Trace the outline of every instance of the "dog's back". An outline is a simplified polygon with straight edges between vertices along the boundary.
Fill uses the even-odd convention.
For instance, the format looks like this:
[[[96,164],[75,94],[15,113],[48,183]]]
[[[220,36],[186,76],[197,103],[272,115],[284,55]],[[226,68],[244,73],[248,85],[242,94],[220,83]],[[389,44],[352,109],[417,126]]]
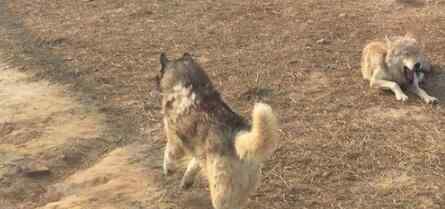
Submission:
[[[363,78],[367,80],[370,80],[375,70],[385,70],[385,59],[387,51],[387,49],[385,43],[380,41],[373,41],[366,45],[362,53],[361,70]]]

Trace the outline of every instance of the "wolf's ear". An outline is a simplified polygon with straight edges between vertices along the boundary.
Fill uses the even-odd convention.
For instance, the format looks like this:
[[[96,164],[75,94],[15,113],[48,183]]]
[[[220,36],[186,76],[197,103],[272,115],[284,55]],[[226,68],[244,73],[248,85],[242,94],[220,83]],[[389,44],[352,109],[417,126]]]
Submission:
[[[165,67],[169,61],[166,54],[163,52],[162,54],[161,52],[160,58],[160,62],[162,67]]]
[[[186,61],[193,61],[192,55],[186,52],[186,53],[183,54],[183,59]]]
[[[388,47],[392,46],[391,45],[391,41],[392,42],[390,38],[387,36],[385,36],[385,42]]]
[[[405,37],[410,39],[414,42],[417,42],[418,37],[417,36],[417,35],[411,32],[407,32],[405,35]]]
[[[163,74],[166,66],[168,62],[170,62],[167,57],[165,53],[161,53],[160,58],[161,69],[161,73]]]

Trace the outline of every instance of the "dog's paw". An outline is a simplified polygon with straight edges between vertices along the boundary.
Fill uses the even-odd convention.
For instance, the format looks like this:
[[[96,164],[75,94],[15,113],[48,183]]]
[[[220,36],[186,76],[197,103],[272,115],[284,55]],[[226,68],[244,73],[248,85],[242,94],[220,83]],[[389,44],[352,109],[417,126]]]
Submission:
[[[424,98],[425,102],[428,104],[434,104],[438,102],[438,99],[434,97],[429,96],[429,97]]]
[[[163,169],[163,173],[165,176],[169,176],[173,174],[175,172],[173,170],[169,169]]]
[[[164,161],[163,168],[163,174],[166,176],[168,176],[174,173],[174,170],[171,165],[170,165]]]
[[[191,180],[189,179],[182,179],[181,183],[180,185],[181,189],[186,190],[190,188],[192,187],[190,186],[192,186],[194,182],[192,178]]]
[[[408,100],[408,96],[404,94],[398,94],[400,95],[396,95],[396,99],[399,101],[400,101],[404,102]]]

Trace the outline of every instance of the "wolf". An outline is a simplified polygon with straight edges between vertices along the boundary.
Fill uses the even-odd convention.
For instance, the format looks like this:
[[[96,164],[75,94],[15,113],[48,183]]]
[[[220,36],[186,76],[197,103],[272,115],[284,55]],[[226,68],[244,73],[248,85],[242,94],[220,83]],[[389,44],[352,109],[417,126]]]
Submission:
[[[369,80],[371,87],[391,90],[395,95],[396,99],[405,102],[409,97],[403,92],[401,87],[405,87],[411,92],[423,99],[427,104],[436,103],[438,99],[427,94],[419,85],[423,81],[425,73],[431,71],[431,64],[429,60],[426,56],[420,49],[415,38],[409,35],[403,36],[395,36],[390,38],[386,37],[385,41],[373,41],[366,45],[362,53],[361,68],[362,75],[364,79]]]
[[[213,85],[208,76],[197,62],[187,53],[175,60],[169,60],[164,52],[160,57],[161,70],[157,80],[161,94],[163,121],[167,142],[164,154],[163,171],[165,175],[169,175],[177,168],[178,160],[186,155],[191,157],[181,181],[181,188],[188,189],[193,183],[195,176],[202,171],[208,180],[212,204],[215,209],[234,209],[241,208],[247,201],[249,195],[254,190],[259,177],[259,170],[263,162],[271,156],[277,146],[278,134],[278,124],[277,119],[269,105],[262,103],[255,103],[252,114],[252,123],[247,122],[244,118],[233,111],[224,101]]]

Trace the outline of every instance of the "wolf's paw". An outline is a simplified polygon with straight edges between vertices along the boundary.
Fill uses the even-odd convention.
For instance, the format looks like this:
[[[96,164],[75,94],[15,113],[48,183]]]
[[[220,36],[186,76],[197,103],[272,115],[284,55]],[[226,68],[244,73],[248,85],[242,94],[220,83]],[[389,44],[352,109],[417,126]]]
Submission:
[[[174,170],[172,165],[165,161],[164,160],[163,167],[163,174],[166,176],[168,176],[174,173]]]
[[[190,188],[193,184],[194,183],[193,179],[189,179],[183,178],[180,185],[181,189],[186,190]]]
[[[434,104],[438,102],[438,99],[434,97],[429,96],[425,98],[424,97],[424,101],[428,104]]]
[[[173,174],[175,172],[173,170],[166,168],[163,169],[163,173],[165,176],[169,176]]]
[[[404,102],[408,100],[408,96],[404,94],[398,94],[400,95],[396,95],[396,99],[399,101],[400,101]]]

